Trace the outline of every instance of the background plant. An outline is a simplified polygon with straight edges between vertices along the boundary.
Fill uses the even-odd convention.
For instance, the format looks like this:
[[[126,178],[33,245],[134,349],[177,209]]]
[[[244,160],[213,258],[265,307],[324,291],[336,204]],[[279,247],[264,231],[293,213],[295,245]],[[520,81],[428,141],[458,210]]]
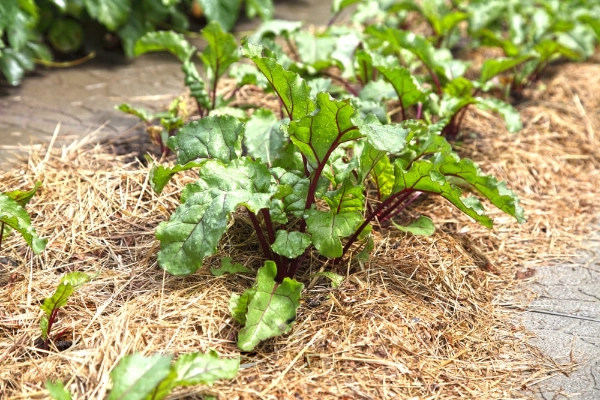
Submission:
[[[36,62],[51,65],[52,55],[51,49],[58,54],[74,54],[83,50],[90,52],[104,46],[106,36],[113,36],[119,41],[127,57],[134,57],[134,45],[144,34],[161,29],[171,29],[182,32],[188,30],[190,10],[194,9],[209,21],[219,22],[227,31],[232,29],[241,11],[245,9],[246,15],[251,18],[259,17],[265,20],[271,19],[273,15],[273,7],[272,0],[133,0],[111,1],[88,0],[3,0],[0,6],[0,74],[12,85],[18,85],[26,71],[33,71]]]

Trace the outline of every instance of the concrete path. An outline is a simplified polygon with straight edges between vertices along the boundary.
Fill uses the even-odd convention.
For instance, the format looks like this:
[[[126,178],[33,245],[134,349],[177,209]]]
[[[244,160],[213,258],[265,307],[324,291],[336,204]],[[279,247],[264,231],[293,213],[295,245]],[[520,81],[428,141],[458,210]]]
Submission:
[[[538,279],[533,288],[538,295],[537,299],[530,305],[530,309],[538,311],[524,314],[524,326],[538,335],[534,342],[544,353],[554,358],[558,365],[568,363],[572,360],[582,364],[573,371],[564,367],[564,373],[557,372],[555,376],[543,382],[534,390],[536,399],[563,399],[596,400],[600,399],[600,254],[592,253],[572,264],[537,268]],[[595,249],[600,249],[600,241],[596,240],[593,244]],[[544,310],[555,314],[541,314]]]

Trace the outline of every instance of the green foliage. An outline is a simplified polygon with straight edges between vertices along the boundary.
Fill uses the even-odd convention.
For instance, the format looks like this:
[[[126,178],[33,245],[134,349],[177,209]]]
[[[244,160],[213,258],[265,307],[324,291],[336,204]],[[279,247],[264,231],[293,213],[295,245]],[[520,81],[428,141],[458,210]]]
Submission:
[[[0,5],[0,73],[11,85],[18,85],[25,73],[34,69],[36,62],[46,63],[53,59],[49,46],[57,53],[70,54],[83,50],[89,52],[95,49],[109,32],[120,39],[125,54],[130,57],[134,56],[135,43],[146,34],[166,27],[180,31],[188,29],[188,16],[193,0],[65,0],[59,1],[37,0],[3,0]],[[232,29],[237,19],[243,2],[248,18],[259,17],[266,21],[273,17],[273,0],[194,0],[199,2],[206,20],[221,25],[227,31]],[[193,76],[192,70],[185,76]],[[88,27],[98,25],[93,29]]]
[[[221,359],[213,349],[206,353],[190,353],[180,355],[176,361],[172,363],[173,355],[164,355],[156,354],[148,358],[138,353],[123,357],[110,373],[113,385],[108,395],[109,400],[125,399],[130,400],[158,400],[166,398],[175,388],[201,384],[209,385],[220,379],[233,379],[236,375],[239,368],[239,359]],[[71,399],[71,395],[61,382],[53,383],[47,381],[46,386],[52,399],[59,400]]]
[[[350,99],[339,100],[324,92],[312,96],[310,86],[298,73],[285,69],[275,57],[275,53],[261,46],[243,42],[242,53],[256,65],[280,100],[283,114],[287,119],[278,120],[271,112],[258,110],[246,124],[230,116],[211,116],[188,124],[169,140],[169,146],[178,156],[173,167],[154,166],[151,177],[152,185],[160,191],[174,173],[195,168],[199,178],[182,189],[180,205],[166,222],[159,224],[156,234],[162,245],[157,259],[160,266],[173,274],[188,275],[201,267],[204,258],[216,253],[218,244],[228,228],[233,212],[245,212],[251,220],[266,261],[258,273],[255,285],[242,294],[231,296],[230,309],[235,320],[243,326],[238,337],[238,347],[249,352],[262,340],[288,332],[295,317],[302,285],[292,279],[310,250],[336,262],[349,253],[353,243],[361,242],[369,248],[371,225],[374,220],[385,221],[404,211],[410,203],[423,194],[440,195],[474,220],[491,229],[493,222],[476,196],[463,196],[463,187],[486,199],[519,222],[524,222],[523,212],[514,193],[506,188],[505,183],[483,173],[473,161],[459,158],[440,134],[441,126],[408,119],[400,123],[383,124],[373,115],[364,116]],[[370,63],[386,78],[406,108],[415,106],[429,95],[405,67],[394,67],[371,54]],[[466,104],[479,103],[500,109],[494,101],[459,95],[459,91],[466,88],[469,95],[473,82],[447,79],[446,92]],[[417,234],[432,234],[434,228],[431,220],[422,217],[402,229]],[[369,189],[376,189],[377,198],[371,198]],[[227,268],[233,267],[228,259],[222,261]],[[435,62],[434,49],[428,59]],[[246,144],[247,152],[242,152],[242,144]]]
[[[50,340],[49,336],[56,321],[59,309],[65,306],[70,296],[79,288],[94,277],[81,272],[72,272],[63,276],[55,292],[51,297],[44,299],[43,303],[40,307],[44,314],[40,321],[41,337],[44,342],[44,348],[48,350]]]
[[[41,185],[41,182],[37,182],[32,190],[26,191],[22,191],[18,190],[5,193],[0,193],[0,249],[1,251],[3,241],[13,229],[20,233],[31,249],[37,254],[41,253],[45,248],[48,239],[43,239],[38,236],[24,207],[30,200]]]

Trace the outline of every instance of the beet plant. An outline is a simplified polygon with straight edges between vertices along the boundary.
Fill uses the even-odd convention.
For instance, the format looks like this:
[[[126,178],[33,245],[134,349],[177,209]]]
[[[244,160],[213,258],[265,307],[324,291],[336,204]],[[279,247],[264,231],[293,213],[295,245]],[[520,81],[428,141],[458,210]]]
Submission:
[[[238,346],[245,351],[251,351],[260,341],[288,332],[294,320],[303,285],[293,278],[305,264],[311,251],[336,262],[363,248],[369,249],[372,224],[392,218],[403,211],[417,197],[423,194],[442,196],[474,220],[491,229],[493,223],[475,194],[485,197],[494,205],[520,222],[524,221],[523,212],[514,193],[493,177],[484,174],[473,161],[459,158],[436,128],[414,119],[383,126],[374,115],[362,117],[349,100],[336,100],[324,91],[312,98],[310,88],[302,78],[278,64],[274,54],[263,47],[243,42],[243,53],[262,72],[281,102],[286,118],[279,120],[269,111],[258,112],[245,124],[230,116],[212,116],[187,124],[167,144],[177,155],[176,166],[155,166],[150,174],[153,186],[159,193],[175,173],[195,168],[199,178],[183,188],[180,205],[167,221],[158,226],[156,234],[162,245],[157,258],[160,266],[174,275],[188,275],[200,268],[205,257],[215,254],[219,242],[228,228],[233,212],[245,213],[254,227],[258,243],[265,259],[264,266],[258,270],[255,285],[240,295],[234,294],[230,302],[230,309],[235,319],[243,326],[238,336]],[[417,228],[431,225],[431,220],[424,216],[417,221]],[[463,188],[468,188],[474,195],[462,196]]]
[[[24,207],[27,205],[41,185],[38,181],[31,190],[27,191],[17,190],[0,194],[0,251],[4,240],[12,230],[18,231],[36,255],[40,253],[45,249],[47,240],[39,237],[35,229],[31,224],[31,219]]]

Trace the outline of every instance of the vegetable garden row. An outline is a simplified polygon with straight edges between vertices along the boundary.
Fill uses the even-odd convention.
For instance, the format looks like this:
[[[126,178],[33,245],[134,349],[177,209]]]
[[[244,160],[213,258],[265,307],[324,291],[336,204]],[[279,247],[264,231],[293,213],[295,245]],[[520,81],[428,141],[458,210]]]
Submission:
[[[236,341],[241,352],[252,352],[262,342],[292,331],[305,284],[294,279],[311,259],[330,267],[367,259],[374,246],[373,232],[390,227],[415,235],[432,235],[436,228],[433,220],[424,214],[404,224],[397,223],[413,205],[430,196],[440,196],[480,225],[494,227],[480,199],[522,223],[527,221],[513,186],[483,172],[473,160],[460,157],[452,146],[466,134],[461,122],[472,107],[499,113],[510,132],[519,132],[523,123],[514,105],[524,99],[550,64],[562,60],[583,60],[593,55],[600,35],[600,1],[442,1],[400,1],[334,0],[332,22],[322,29],[305,30],[300,23],[276,20],[264,22],[253,35],[238,41],[215,20],[200,31],[207,44],[201,52],[189,44],[182,34],[171,31],[148,32],[133,44],[123,40],[128,53],[139,55],[154,51],[169,51],[180,60],[189,94],[174,100],[167,112],[153,113],[126,103],[117,107],[142,119],[158,145],[161,160],[146,159],[154,164],[148,181],[159,194],[178,173],[193,177],[181,192],[180,203],[168,219],[155,228],[159,242],[158,265],[172,275],[195,274],[207,257],[214,256],[236,217],[245,219],[252,226],[263,261],[251,286],[242,293],[232,293],[228,306],[232,317],[240,326]],[[219,358],[215,352],[180,355],[173,364],[171,355],[127,355],[111,373],[113,384],[109,398],[165,398],[173,388],[234,378],[240,361]],[[0,248],[11,228],[19,232],[36,254],[44,250],[46,242],[37,235],[24,208],[39,187],[29,192],[16,191],[0,194],[2,233]],[[43,302],[40,349],[56,351],[62,334],[51,332],[60,308],[65,306],[70,295],[93,277],[78,271],[65,275],[54,295]],[[229,107],[239,91],[252,85],[274,99],[269,108]],[[213,274],[255,274],[234,259],[222,257],[220,268],[211,268]],[[62,384],[47,383],[53,398],[70,398]],[[330,270],[320,272],[336,286],[342,277]],[[222,90],[224,79],[236,80],[226,93]],[[477,62],[479,52],[498,56]],[[195,110],[189,116],[187,99],[191,97]],[[194,62],[198,57],[203,65],[202,73]]]

